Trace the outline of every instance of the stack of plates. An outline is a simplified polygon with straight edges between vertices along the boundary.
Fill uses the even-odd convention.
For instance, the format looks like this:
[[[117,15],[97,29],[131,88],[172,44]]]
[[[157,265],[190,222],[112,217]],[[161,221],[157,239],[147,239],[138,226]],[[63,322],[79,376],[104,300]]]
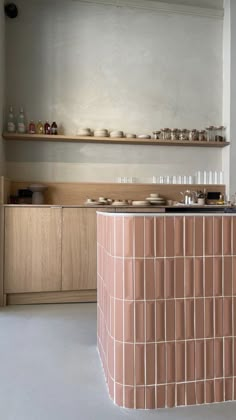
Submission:
[[[119,131],[118,130],[110,132],[110,137],[117,138],[122,138],[124,135],[123,131]]]
[[[127,206],[128,204],[129,203],[125,200],[116,200],[111,204],[114,206]]]
[[[128,133],[124,136],[127,138],[136,138],[136,134]]]
[[[166,200],[162,197],[159,196],[159,194],[153,194],[155,193],[149,195],[151,196],[145,199],[151,204],[156,205],[164,205],[166,204]]]
[[[150,204],[148,200],[145,200],[141,201],[132,201],[132,205],[135,206],[149,206],[149,204]]]
[[[96,129],[94,132],[94,136],[97,137],[108,137],[109,135],[109,134],[107,129]]]
[[[138,138],[141,139],[149,139],[152,137],[149,135],[141,134],[143,135],[138,135]]]
[[[92,134],[91,130],[89,129],[91,128],[80,128],[79,130],[78,128],[77,135],[80,136],[91,136]]]

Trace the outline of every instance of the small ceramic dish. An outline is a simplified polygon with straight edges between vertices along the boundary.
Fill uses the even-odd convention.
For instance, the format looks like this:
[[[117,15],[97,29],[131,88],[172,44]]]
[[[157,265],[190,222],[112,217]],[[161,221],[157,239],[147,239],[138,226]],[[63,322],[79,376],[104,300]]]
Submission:
[[[122,138],[124,135],[125,134],[121,131],[114,131],[110,132],[110,137],[115,137]]]
[[[79,130],[78,128],[77,135],[82,136],[91,136],[92,132],[91,132],[90,128],[80,128]]]
[[[125,200],[116,200],[111,204],[114,206],[127,206],[128,204],[129,203]]]
[[[146,135],[142,134],[144,135],[138,135],[138,138],[141,139],[149,139],[152,137],[150,135]]]
[[[145,200],[141,200],[137,201],[132,201],[132,205],[135,206],[148,206],[149,204],[149,202]]]
[[[94,132],[94,136],[101,137],[108,137],[109,135],[108,130],[106,129],[96,129]]]
[[[128,133],[124,136],[127,138],[136,138],[136,134]]]

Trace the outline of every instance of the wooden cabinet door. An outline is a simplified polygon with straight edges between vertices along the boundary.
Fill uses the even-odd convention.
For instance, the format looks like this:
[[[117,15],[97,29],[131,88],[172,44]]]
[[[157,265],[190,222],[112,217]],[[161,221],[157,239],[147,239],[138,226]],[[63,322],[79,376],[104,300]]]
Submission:
[[[19,207],[15,208],[5,208],[5,256],[4,279],[4,293],[38,292],[57,291],[61,291],[61,225],[62,209],[58,208],[36,208]]]
[[[62,290],[74,290],[97,289],[97,267],[97,250],[96,213],[97,209],[81,208],[63,208],[62,239]]]

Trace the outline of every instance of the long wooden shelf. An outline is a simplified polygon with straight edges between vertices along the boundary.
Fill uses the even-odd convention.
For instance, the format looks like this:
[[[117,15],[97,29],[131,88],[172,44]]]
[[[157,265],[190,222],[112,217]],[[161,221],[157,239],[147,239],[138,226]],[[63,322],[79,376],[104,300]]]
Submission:
[[[59,142],[73,142],[92,143],[115,144],[144,145],[175,146],[200,147],[222,148],[227,146],[231,143],[227,142],[210,142],[188,141],[155,140],[153,139],[126,138],[97,137],[74,136],[56,135],[49,135],[27,134],[7,133],[3,133],[3,137],[5,140],[28,141],[36,141]]]

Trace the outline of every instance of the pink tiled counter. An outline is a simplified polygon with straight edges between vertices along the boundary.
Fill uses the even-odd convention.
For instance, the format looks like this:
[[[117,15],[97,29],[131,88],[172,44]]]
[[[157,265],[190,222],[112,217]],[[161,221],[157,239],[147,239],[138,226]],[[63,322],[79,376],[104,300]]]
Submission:
[[[229,215],[200,215],[182,216],[97,213],[98,241],[98,347],[111,399],[120,407],[150,409],[228,401],[236,399],[236,240],[236,217]]]

